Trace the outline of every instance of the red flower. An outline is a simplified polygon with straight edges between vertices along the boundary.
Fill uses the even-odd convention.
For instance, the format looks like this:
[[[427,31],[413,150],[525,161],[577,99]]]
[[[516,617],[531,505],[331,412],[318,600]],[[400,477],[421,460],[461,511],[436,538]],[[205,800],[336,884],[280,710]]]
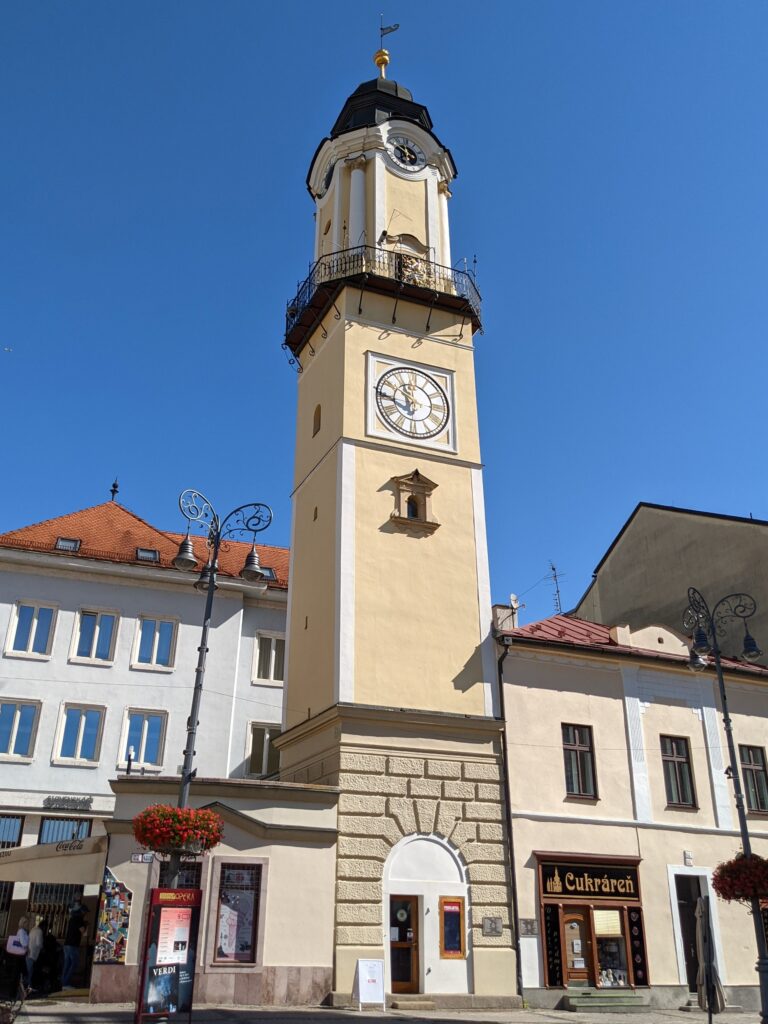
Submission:
[[[712,879],[712,886],[719,897],[727,901],[739,901],[749,904],[752,899],[768,899],[768,860],[753,853],[749,858],[740,852],[731,860],[722,863],[715,869]]]
[[[221,842],[223,835],[223,822],[220,816],[213,811],[207,809],[185,808],[156,804],[148,807],[133,819],[133,830],[135,838],[144,847],[159,852],[166,852],[187,848],[191,846],[199,846],[201,852],[209,850]]]

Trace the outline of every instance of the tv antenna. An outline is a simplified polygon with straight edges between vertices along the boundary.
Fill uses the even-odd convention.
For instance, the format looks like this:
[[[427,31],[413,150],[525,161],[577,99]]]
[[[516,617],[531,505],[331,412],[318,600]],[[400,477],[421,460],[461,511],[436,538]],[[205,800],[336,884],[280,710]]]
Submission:
[[[559,585],[559,581],[562,576],[557,570],[555,564],[550,560],[549,564],[550,570],[550,578],[554,587],[554,593],[553,597],[555,612],[558,615],[562,614],[561,595]]]

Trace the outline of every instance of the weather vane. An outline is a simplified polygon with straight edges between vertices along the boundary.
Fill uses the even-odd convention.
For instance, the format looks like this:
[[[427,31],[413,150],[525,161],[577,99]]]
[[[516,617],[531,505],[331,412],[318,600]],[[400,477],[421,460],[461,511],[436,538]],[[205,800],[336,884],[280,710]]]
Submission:
[[[383,41],[385,36],[398,30],[400,26],[398,22],[390,26],[384,26],[383,21],[383,12],[380,16],[380,45],[383,49]]]

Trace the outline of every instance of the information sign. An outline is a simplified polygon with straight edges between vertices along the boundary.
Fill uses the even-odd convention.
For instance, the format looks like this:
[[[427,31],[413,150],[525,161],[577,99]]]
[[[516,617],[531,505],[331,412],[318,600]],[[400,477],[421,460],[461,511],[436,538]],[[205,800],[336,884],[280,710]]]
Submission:
[[[150,894],[150,906],[140,976],[139,997],[137,1001],[136,1024],[178,1013],[185,1013],[191,1016],[202,891],[194,889],[151,889]]]
[[[384,991],[384,960],[357,959],[353,990],[353,1001],[357,1002],[359,1011],[364,1004],[381,1004],[382,1009],[386,1011],[386,1005]]]

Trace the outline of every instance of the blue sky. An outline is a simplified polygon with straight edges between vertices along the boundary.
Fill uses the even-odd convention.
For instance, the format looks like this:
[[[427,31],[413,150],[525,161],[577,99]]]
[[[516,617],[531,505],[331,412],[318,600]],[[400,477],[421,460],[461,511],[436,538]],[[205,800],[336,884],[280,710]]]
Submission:
[[[3,155],[0,165],[0,373],[4,462],[0,531],[104,501],[117,474],[123,503],[161,528],[178,529],[177,494],[196,485],[224,512],[248,499],[272,503],[276,520],[263,541],[288,544],[296,382],[281,350],[284,309],[311,258],[312,206],[303,181],[314,150],[354,87],[373,76],[379,12],[402,27],[390,37],[391,73],[425,103],[460,169],[451,206],[453,255],[477,255],[486,333],[477,339],[477,373],[494,600],[524,592],[526,622],[552,613],[552,590],[543,578],[551,558],[562,572],[563,607],[575,604],[606,547],[639,500],[767,518],[764,475],[768,236],[767,5],[760,0],[540,0],[383,6],[363,0],[261,4],[251,0],[88,0],[6,0],[0,9],[0,121]]]

